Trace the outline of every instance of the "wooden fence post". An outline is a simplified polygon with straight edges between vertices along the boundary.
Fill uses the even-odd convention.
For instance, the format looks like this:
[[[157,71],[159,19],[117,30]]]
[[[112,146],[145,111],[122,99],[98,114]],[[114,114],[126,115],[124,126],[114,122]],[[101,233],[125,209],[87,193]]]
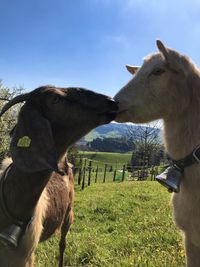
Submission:
[[[78,180],[78,185],[82,184],[81,183],[82,177],[82,158],[80,158],[80,163],[79,161],[80,168],[79,166]]]
[[[92,161],[89,161],[89,167],[88,165],[89,170],[88,175],[88,186],[90,186],[91,182],[91,175],[92,165]]]
[[[151,182],[153,179],[154,173],[154,169],[152,165],[150,172],[151,174]]]
[[[126,167],[127,166],[123,165],[122,177],[122,181],[126,180],[125,179],[125,173]]]
[[[95,183],[97,183],[98,173],[98,166],[97,164],[96,170],[95,179]]]
[[[156,177],[158,174],[158,166],[155,166],[154,181],[155,179],[156,181]]]
[[[105,183],[106,177],[107,168],[107,164],[105,164],[104,175],[103,179],[103,183]]]
[[[113,175],[113,182],[115,182],[116,178],[116,170],[115,168]]]
[[[84,161],[83,173],[82,186],[82,190],[84,190],[85,184],[86,168],[86,158]]]
[[[141,170],[138,170],[138,180],[141,180]]]

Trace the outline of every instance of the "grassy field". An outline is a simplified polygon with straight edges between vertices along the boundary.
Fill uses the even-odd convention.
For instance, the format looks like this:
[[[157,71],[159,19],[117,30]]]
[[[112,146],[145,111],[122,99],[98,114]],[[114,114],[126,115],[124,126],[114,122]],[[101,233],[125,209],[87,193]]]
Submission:
[[[86,185],[87,183],[89,169],[89,165],[90,159],[92,162],[91,179],[91,183],[95,183],[95,180],[98,182],[103,182],[104,178],[105,164],[107,165],[106,172],[106,182],[109,182],[113,180],[114,176],[115,176],[116,181],[121,181],[123,176],[122,170],[124,165],[127,166],[131,159],[132,154],[130,153],[118,153],[96,152],[85,152],[85,151],[80,153],[83,159],[82,167],[84,166],[84,162],[86,158]],[[125,180],[132,179],[134,178],[132,177],[131,179],[131,173],[128,173],[127,168],[124,175]],[[150,170],[152,169],[150,168],[149,167],[148,177],[145,179],[149,180],[153,180]],[[77,184],[78,180],[78,173],[79,168],[78,166],[75,178],[75,184]],[[97,180],[96,179],[96,171],[98,165],[98,171]],[[161,168],[159,167],[158,169],[160,173],[161,172]],[[116,171],[116,175],[114,175],[115,169]],[[138,177],[134,177],[135,180]]]
[[[68,243],[65,256],[65,266],[75,266],[126,267],[130,266],[141,267],[184,267],[184,253],[181,238],[179,234],[172,223],[170,203],[170,194],[156,182],[150,181],[141,181],[143,182],[134,181],[130,182],[126,181],[122,183],[100,183],[94,184],[83,191],[77,190],[74,207],[75,213],[75,220],[67,239]],[[55,237],[40,245],[37,251],[36,264],[37,267],[56,267],[58,256],[58,237]]]
[[[132,154],[130,153],[118,153],[100,152],[87,152],[85,151],[80,153],[83,157],[88,159],[92,160],[94,165],[97,165],[102,166],[106,163],[110,165],[113,165],[114,168],[119,167],[120,167],[124,164],[127,164],[131,159]]]

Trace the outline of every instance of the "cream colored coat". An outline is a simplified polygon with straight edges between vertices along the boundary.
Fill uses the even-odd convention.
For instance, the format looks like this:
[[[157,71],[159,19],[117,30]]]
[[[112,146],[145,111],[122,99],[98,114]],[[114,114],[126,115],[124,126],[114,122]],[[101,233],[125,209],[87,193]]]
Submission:
[[[119,102],[119,113],[116,120],[119,122],[125,122],[144,123],[158,119],[163,119],[164,127],[164,136],[167,153],[175,160],[181,159],[193,151],[192,150],[200,144],[200,72],[188,57],[182,55],[175,51],[165,47],[160,41],[156,41],[160,53],[156,53],[145,58],[141,68],[130,66],[126,67],[134,76],[131,81],[120,90],[115,97],[115,100]],[[180,193],[174,194],[172,199],[175,224],[184,232],[185,245],[188,267],[200,267],[200,164],[195,164],[185,169],[184,176],[181,184]]]

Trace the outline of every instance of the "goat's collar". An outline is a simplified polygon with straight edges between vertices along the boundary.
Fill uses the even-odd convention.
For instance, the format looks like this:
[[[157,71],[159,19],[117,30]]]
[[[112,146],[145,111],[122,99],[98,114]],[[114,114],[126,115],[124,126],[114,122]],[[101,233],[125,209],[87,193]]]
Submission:
[[[200,163],[200,145],[198,145],[193,151],[184,158],[179,160],[173,160],[172,158],[172,165],[178,169],[179,171],[184,172],[185,167],[187,167],[193,165],[195,163]]]
[[[8,175],[10,169],[12,165],[12,163],[11,163],[4,172],[0,179],[0,206],[3,213],[6,218],[11,222],[16,224],[17,225],[22,226],[28,223],[26,222],[24,222],[20,220],[14,216],[13,215],[8,208],[5,201],[4,196],[3,190],[4,184],[5,181]]]
[[[171,163],[166,170],[162,173],[156,176],[156,180],[160,183],[165,187],[167,188],[169,192],[173,192],[178,193],[180,189],[180,184],[183,176],[184,170],[185,168],[194,164],[195,163],[200,163],[200,145],[199,145],[189,154],[184,158],[179,160],[171,160]]]

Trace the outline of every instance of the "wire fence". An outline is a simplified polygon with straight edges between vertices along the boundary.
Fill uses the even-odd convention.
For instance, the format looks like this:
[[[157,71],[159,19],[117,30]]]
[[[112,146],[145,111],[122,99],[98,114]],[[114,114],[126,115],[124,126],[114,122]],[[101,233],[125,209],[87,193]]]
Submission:
[[[149,167],[145,166],[133,166],[131,167],[124,163],[120,165],[119,163],[116,165],[112,163],[109,163],[92,160],[85,158],[81,158],[78,167],[75,167],[75,181],[76,185],[78,185],[80,189],[84,190],[85,187],[89,186],[93,183],[97,183],[99,182],[103,183],[108,182],[124,182],[125,180],[134,181],[140,181],[147,180],[154,181],[156,176],[159,171],[159,166],[153,166]]]

